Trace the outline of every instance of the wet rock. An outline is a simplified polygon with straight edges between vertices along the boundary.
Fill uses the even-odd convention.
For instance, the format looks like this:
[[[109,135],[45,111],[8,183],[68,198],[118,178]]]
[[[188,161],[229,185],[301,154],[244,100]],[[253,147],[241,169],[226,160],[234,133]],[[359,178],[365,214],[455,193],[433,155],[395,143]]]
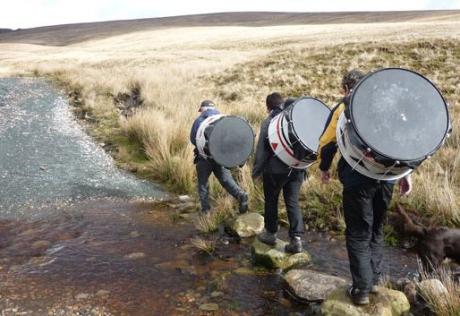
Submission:
[[[96,296],[101,297],[105,297],[109,295],[110,293],[110,291],[106,290],[98,290],[100,291],[96,292]]]
[[[91,296],[87,293],[81,293],[77,294],[75,298],[76,298],[77,302],[78,301],[84,300],[89,298]]]
[[[128,235],[132,238],[137,238],[141,236],[141,234],[137,231],[133,231]]]
[[[133,260],[138,259],[144,258],[146,256],[145,253],[141,252],[134,252],[136,253],[132,253],[124,256],[125,259]]]
[[[222,292],[216,291],[214,291],[210,294],[211,298],[215,298],[223,296],[224,293]]]
[[[32,244],[32,248],[35,249],[45,249],[50,247],[51,243],[49,241],[43,240],[39,240],[41,241],[37,241]]]
[[[347,294],[347,287],[340,287],[332,292],[323,303],[321,307],[322,313],[325,316],[398,316],[407,314],[410,309],[410,305],[406,297],[402,292],[380,287],[377,295],[370,295],[370,304],[363,306],[355,306]]]
[[[234,270],[233,272],[240,275],[255,275],[255,274],[254,270],[253,270],[249,268],[244,267],[240,267],[240,268]]]
[[[316,272],[317,271],[305,270],[291,270],[283,277],[288,286],[288,291],[298,299],[310,302],[324,300],[331,292],[340,287],[347,285],[347,281],[341,278]]]
[[[212,303],[207,303],[199,306],[199,309],[203,311],[215,311],[219,310],[219,308],[218,304]]]
[[[440,298],[448,294],[448,291],[441,281],[437,279],[428,279],[422,281],[418,284],[418,288],[421,294],[426,293],[430,295],[431,296],[439,297]]]
[[[252,245],[251,250],[253,258],[255,264],[264,266],[268,268],[280,268],[286,270],[302,264],[306,264],[310,262],[311,259],[309,254],[305,251],[300,253],[294,254],[289,254],[284,251],[285,246],[287,243],[281,240],[277,239],[276,244],[274,247],[265,244],[261,242],[256,238]]]
[[[233,229],[239,237],[251,237],[256,235],[262,232],[264,227],[264,220],[263,216],[257,213],[251,212],[238,216],[232,226]]]
[[[188,195],[180,195],[178,198],[180,202],[184,203],[187,202],[191,202],[192,200],[192,198]]]

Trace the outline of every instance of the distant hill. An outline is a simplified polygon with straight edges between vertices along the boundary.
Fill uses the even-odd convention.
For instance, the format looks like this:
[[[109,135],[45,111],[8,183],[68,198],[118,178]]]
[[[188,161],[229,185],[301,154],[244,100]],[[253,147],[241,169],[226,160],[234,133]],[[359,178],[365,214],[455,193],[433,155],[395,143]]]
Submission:
[[[0,29],[0,33],[11,32],[12,30],[11,29],[1,28]]]
[[[434,20],[460,20],[460,11],[456,10],[449,11],[408,11],[386,12],[351,12],[329,13],[300,13],[278,12],[238,12],[205,14],[169,17],[101,22],[73,24],[50,26],[2,32],[0,31],[0,43],[23,43],[58,46],[63,46],[88,40],[97,39],[134,32],[161,28],[205,26],[264,26],[308,24],[354,23],[397,22]]]

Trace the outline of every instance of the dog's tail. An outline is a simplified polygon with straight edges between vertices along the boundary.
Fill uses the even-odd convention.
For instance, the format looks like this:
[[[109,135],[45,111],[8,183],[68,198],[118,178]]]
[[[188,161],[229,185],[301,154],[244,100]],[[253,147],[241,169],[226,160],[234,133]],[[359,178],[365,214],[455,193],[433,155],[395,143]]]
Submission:
[[[400,216],[403,222],[403,227],[404,233],[405,233],[411,236],[419,237],[424,237],[426,233],[426,229],[420,225],[414,223],[412,220],[404,210],[402,206],[399,204],[397,204],[396,211]]]

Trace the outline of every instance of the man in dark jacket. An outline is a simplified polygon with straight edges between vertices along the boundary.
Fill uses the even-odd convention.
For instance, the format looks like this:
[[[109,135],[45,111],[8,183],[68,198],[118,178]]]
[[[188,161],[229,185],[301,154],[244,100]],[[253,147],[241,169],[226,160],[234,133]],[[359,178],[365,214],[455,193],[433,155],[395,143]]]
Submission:
[[[393,181],[378,181],[363,175],[355,170],[341,157],[337,166],[339,178],[343,186],[343,206],[346,225],[346,242],[353,284],[349,291],[352,301],[358,305],[364,305],[369,303],[369,293],[376,293],[376,286],[382,275],[383,239],[383,226],[386,213],[391,201],[394,183]],[[352,90],[360,80],[364,77],[363,73],[357,70],[352,70],[343,77],[342,84],[344,98],[332,111],[320,140],[318,152],[320,162],[319,166],[323,183],[328,183],[330,179],[329,170],[337,150],[336,131],[339,117],[348,107]],[[411,190],[410,177],[406,177],[400,180],[400,194],[408,194]]]
[[[292,253],[297,253],[302,251],[302,247],[301,236],[304,232],[304,228],[302,216],[298,202],[300,189],[305,177],[305,170],[293,169],[286,165],[278,158],[274,154],[268,143],[268,128],[271,120],[283,110],[283,97],[278,93],[273,93],[267,96],[266,104],[269,115],[263,122],[260,129],[259,138],[256,150],[256,157],[252,175],[254,179],[262,176],[265,202],[264,214],[265,224],[265,229],[258,237],[260,241],[270,245],[275,245],[276,241],[276,235],[278,228],[278,200],[282,189],[286,205],[288,218],[290,226],[289,231],[290,242],[286,247],[286,251]]]
[[[201,210],[204,214],[208,214],[210,210],[209,197],[209,188],[208,184],[209,176],[213,173],[221,184],[239,203],[239,212],[243,213],[247,212],[248,206],[248,194],[241,188],[240,188],[233,178],[230,171],[222,166],[219,165],[211,159],[206,159],[200,155],[196,146],[196,137],[198,129],[205,119],[211,116],[220,114],[211,100],[205,100],[200,105],[199,112],[201,113],[198,118],[194,121],[190,134],[190,141],[195,147],[194,152],[195,156],[194,161],[196,165],[198,185],[198,190],[201,206]]]

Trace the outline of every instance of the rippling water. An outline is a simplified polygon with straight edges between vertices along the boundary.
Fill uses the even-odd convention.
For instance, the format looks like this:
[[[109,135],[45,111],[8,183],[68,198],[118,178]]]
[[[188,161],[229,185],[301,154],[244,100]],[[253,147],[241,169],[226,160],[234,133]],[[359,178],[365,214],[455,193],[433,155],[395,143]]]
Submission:
[[[50,203],[62,204],[90,198],[111,197],[127,198],[136,197],[145,197],[152,198],[164,196],[164,192],[157,186],[145,181],[141,181],[133,176],[117,169],[111,157],[86,134],[78,124],[69,109],[67,99],[47,81],[35,79],[10,78],[0,80],[0,211],[3,216],[30,215],[39,215],[38,208],[49,208]],[[28,212],[33,207],[34,213]]]

